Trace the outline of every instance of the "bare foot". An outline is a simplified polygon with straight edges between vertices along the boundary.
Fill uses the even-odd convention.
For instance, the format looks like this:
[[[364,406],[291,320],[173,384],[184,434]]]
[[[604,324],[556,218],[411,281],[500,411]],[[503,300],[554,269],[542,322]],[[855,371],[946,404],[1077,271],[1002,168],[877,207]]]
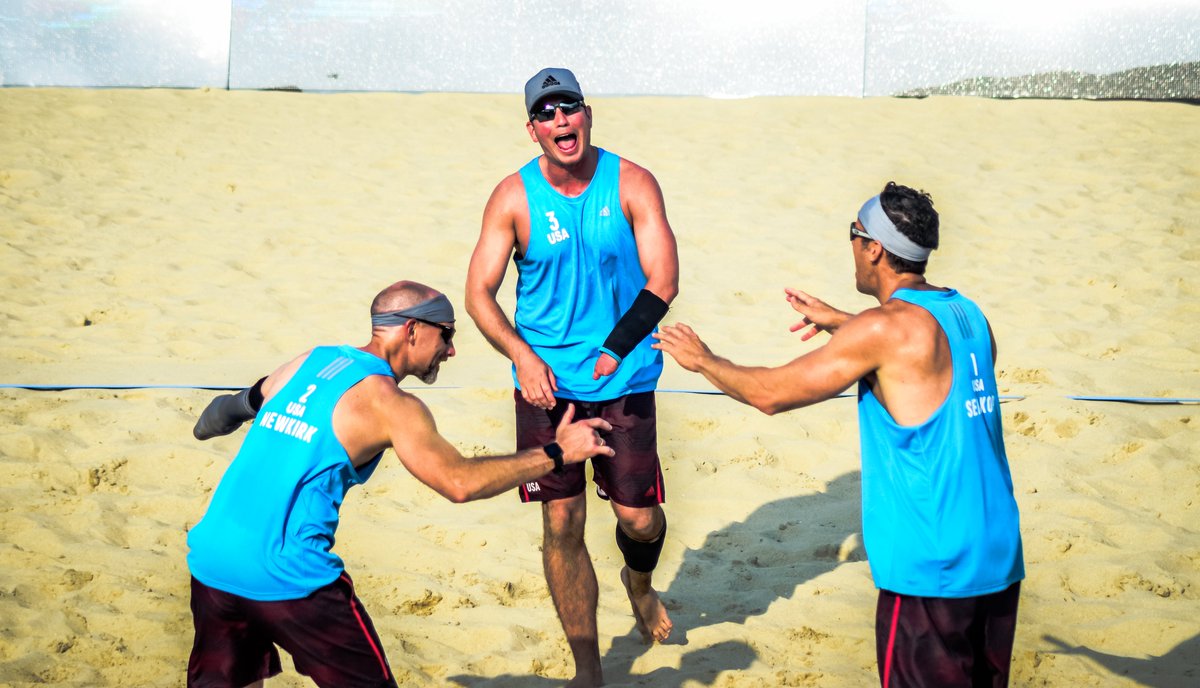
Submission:
[[[655,591],[649,584],[649,575],[632,572],[628,567],[623,567],[620,575],[630,601],[636,624],[644,642],[649,643],[654,641],[663,642],[669,635],[673,626],[666,609]],[[634,577],[646,579],[641,581]]]
[[[584,676],[578,674],[566,684],[566,688],[594,688],[605,685],[600,677]]]

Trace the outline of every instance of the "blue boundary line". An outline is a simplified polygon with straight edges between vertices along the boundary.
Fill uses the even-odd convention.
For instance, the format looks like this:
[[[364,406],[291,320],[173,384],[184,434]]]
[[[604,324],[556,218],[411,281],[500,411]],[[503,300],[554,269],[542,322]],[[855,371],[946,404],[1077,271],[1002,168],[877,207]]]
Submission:
[[[33,391],[106,390],[167,389],[196,389],[216,391],[239,391],[245,386],[157,384],[99,385],[53,385],[31,384],[0,384],[0,389],[23,389]],[[1071,400],[1158,405],[1183,404],[1200,404],[1200,398],[1180,397],[1146,397],[1095,395],[1065,395]],[[719,396],[724,394],[716,390],[664,388],[655,390],[660,393],[708,395]],[[439,390],[464,389],[463,386],[412,386],[404,389]],[[1024,400],[1026,395],[1000,395],[1000,400],[1005,401]],[[837,398],[851,398],[857,395],[852,393],[842,393]]]
[[[167,389],[194,389],[216,391],[240,391],[244,386],[165,384],[89,385],[2,384],[0,389],[21,389],[33,391],[108,390]],[[1145,397],[1094,395],[1065,395],[1069,400],[1145,404],[1149,405],[1200,404],[1200,398],[1178,397]],[[715,390],[669,388],[660,388],[656,392],[671,394],[687,394],[721,396],[722,392]],[[441,390],[465,389],[461,386],[413,386],[402,389]],[[1025,399],[1027,395],[1000,395],[1000,401],[1016,401]],[[858,396],[853,393],[841,393],[836,398],[852,398]]]
[[[1172,404],[1200,404],[1200,398],[1143,397],[1101,396],[1077,395],[1070,395],[1066,397],[1074,400],[1089,401],[1112,402],[1143,404],[1157,405]]]
[[[234,386],[210,385],[149,384],[115,385],[48,385],[26,384],[0,384],[0,389],[22,389],[34,391],[104,390],[172,389],[192,389],[218,391],[238,391],[244,389],[246,385]],[[462,389],[458,386],[415,386],[413,387],[401,387],[405,389],[428,389],[439,390]]]

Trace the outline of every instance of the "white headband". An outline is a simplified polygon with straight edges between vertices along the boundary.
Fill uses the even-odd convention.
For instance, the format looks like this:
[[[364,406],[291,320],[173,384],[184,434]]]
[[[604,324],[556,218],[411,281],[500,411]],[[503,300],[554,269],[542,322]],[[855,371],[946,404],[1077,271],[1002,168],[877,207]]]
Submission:
[[[858,219],[872,239],[876,240],[888,251],[904,259],[915,262],[926,262],[933,249],[920,246],[904,235],[897,229],[882,207],[880,197],[876,195],[865,202],[858,212]]]

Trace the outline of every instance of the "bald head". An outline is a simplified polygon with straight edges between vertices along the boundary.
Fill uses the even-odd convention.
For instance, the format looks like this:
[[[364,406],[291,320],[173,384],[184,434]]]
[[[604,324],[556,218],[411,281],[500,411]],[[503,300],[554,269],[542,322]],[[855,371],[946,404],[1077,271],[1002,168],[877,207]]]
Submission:
[[[361,349],[388,361],[397,381],[408,375],[415,375],[428,385],[436,380],[440,363],[453,356],[455,351],[452,341],[455,332],[453,324],[455,320],[453,305],[444,294],[428,286],[413,281],[399,281],[382,290],[374,299],[371,306],[371,341]],[[439,329],[439,336],[418,335],[426,326]],[[418,329],[414,322],[426,324]]]
[[[428,286],[415,282],[402,280],[391,285],[380,292],[374,299],[371,306],[371,315],[388,312],[406,310],[437,297],[441,293]]]

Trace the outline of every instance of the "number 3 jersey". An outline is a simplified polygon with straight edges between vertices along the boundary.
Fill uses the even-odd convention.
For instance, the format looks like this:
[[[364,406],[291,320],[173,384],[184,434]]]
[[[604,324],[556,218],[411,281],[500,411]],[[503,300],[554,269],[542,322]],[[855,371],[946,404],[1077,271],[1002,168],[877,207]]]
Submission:
[[[1003,440],[988,322],[978,307],[956,291],[927,291],[900,289],[891,296],[924,308],[938,321],[949,343],[954,376],[947,397],[927,420],[915,426],[901,426],[894,421],[865,382],[859,381],[859,415],[862,461],[863,535],[869,563],[876,586],[894,593],[926,597],[957,598],[979,596],[1003,590],[1024,577],[1018,511]]]
[[[342,501],[350,488],[369,479],[382,455],[356,469],[332,429],[333,409],[346,391],[369,375],[393,375],[386,361],[350,346],[315,347],[287,384],[266,402],[255,418],[238,453],[220,481],[205,515],[188,533],[188,565],[193,576],[205,585],[250,599],[268,601],[302,598],[336,579],[343,571],[343,562],[332,550]]]
[[[652,338],[647,336],[621,362],[614,374],[593,381],[593,370],[603,343],[614,326],[648,282],[640,264],[633,230],[623,212],[620,200],[620,157],[599,148],[596,171],[586,190],[577,197],[567,197],[555,190],[542,175],[537,157],[520,169],[529,209],[530,232],[527,250],[515,259],[519,274],[517,284],[517,302],[514,320],[517,332],[552,369],[562,398],[584,401],[610,400],[634,393],[654,390],[662,368],[662,353],[651,348]]]

